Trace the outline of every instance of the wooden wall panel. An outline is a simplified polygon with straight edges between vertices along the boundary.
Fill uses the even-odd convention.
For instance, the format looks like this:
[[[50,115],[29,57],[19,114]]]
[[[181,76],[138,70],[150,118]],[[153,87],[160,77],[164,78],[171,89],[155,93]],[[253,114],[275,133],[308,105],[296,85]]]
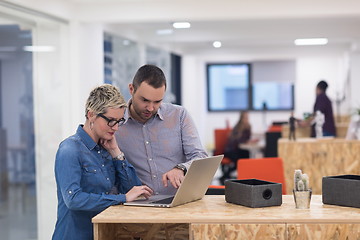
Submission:
[[[280,139],[278,143],[278,155],[283,159],[284,165],[285,177],[287,188],[287,192],[291,194],[294,185],[293,180],[294,170],[299,169],[308,174],[310,179],[310,185],[313,191],[313,194],[322,194],[322,177],[327,176],[347,174],[360,174],[360,141],[351,140],[351,141],[335,139],[320,140],[307,138],[309,139],[299,139],[296,141],[290,141],[287,139]]]
[[[310,239],[323,240],[360,240],[360,224],[287,224],[287,239],[296,240],[306,240]]]
[[[139,238],[144,240],[149,239],[155,240],[159,239],[163,240],[167,239],[171,240],[176,239],[182,240],[189,239],[189,224],[175,223],[164,224],[162,223],[157,224],[131,223],[108,223],[104,224],[94,224],[94,240],[121,240]]]
[[[259,239],[276,240],[285,240],[286,238],[285,224],[191,224],[191,239],[198,240],[198,239],[205,240],[216,240],[239,239],[250,239],[255,240]]]

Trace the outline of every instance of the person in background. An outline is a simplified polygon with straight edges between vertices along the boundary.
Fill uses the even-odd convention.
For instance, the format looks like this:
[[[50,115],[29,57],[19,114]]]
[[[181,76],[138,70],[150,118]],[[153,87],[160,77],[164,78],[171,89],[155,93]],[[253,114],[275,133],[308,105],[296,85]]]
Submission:
[[[116,141],[114,134],[120,124],[124,121],[123,117],[126,106],[124,99],[116,87],[106,84],[92,90],[86,102],[85,114],[86,120],[84,125],[79,125],[75,134],[62,141],[56,154],[55,167],[55,173],[57,188],[58,206],[56,227],[52,237],[53,240],[63,239],[70,240],[88,240],[93,239],[93,228],[91,219],[96,215],[111,205],[115,205],[134,200],[140,196],[149,198],[153,191],[147,186],[141,186],[141,182],[137,176],[133,167],[125,158]]]
[[[245,143],[249,143],[251,136],[251,126],[249,122],[249,115],[247,111],[241,111],[239,120],[233,128],[228,138],[228,140],[224,150],[224,157],[230,158],[234,165],[233,170],[236,170],[237,160],[241,158],[249,158],[249,151],[240,148],[239,145]],[[226,179],[230,178],[230,172],[228,172],[220,178],[220,182],[223,184]]]
[[[289,140],[294,140],[295,142],[296,138],[296,123],[300,121],[294,117],[294,112],[292,111],[289,118]]]
[[[324,81],[322,80],[317,84],[316,89],[316,99],[313,110],[314,116],[317,111],[320,111],[323,115],[324,113],[325,121],[323,125],[323,136],[336,136],[336,133],[335,122],[333,113],[332,104],[330,100],[326,94],[326,91],[328,87],[328,84]],[[315,123],[312,127],[312,132],[311,136],[314,137],[316,136],[315,131]]]
[[[168,103],[163,103],[163,99],[166,91],[166,79],[162,70],[156,66],[152,65],[144,65],[138,69],[129,88],[131,98],[128,103],[128,107],[124,115],[125,121],[120,127],[117,135],[118,143],[123,149],[125,155],[131,164],[133,164],[141,181],[151,188],[155,194],[162,194],[173,195],[182,182],[185,174],[192,161],[199,158],[207,157],[207,153],[203,148],[197,131],[193,121],[184,107]]]

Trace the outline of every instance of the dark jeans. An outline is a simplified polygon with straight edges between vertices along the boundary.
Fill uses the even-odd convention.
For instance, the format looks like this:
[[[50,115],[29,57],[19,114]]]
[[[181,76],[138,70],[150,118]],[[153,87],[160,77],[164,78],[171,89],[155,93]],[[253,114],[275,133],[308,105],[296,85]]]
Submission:
[[[334,137],[336,136],[332,133],[325,131],[323,131],[323,135],[324,137],[328,137],[333,136]]]
[[[237,160],[243,158],[249,158],[250,156],[249,152],[248,150],[238,149],[234,151],[229,151],[224,153],[224,157],[230,158],[233,163],[237,164]]]
[[[230,173],[237,169],[237,163],[238,159],[247,158],[250,156],[249,151],[241,149],[238,149],[234,151],[229,151],[224,153],[224,157],[225,157],[229,158],[232,162],[232,164],[223,165],[221,166],[223,174],[223,176],[219,179],[221,184],[223,185],[225,180],[230,178]]]

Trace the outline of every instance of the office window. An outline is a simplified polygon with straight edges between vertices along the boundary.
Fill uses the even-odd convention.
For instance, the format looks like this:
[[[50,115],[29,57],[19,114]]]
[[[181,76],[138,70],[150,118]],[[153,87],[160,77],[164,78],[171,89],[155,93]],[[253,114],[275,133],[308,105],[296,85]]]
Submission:
[[[250,108],[250,97],[249,93],[250,83],[250,64],[244,63],[236,63],[232,64],[207,64],[208,97],[208,111],[232,111],[245,110]]]

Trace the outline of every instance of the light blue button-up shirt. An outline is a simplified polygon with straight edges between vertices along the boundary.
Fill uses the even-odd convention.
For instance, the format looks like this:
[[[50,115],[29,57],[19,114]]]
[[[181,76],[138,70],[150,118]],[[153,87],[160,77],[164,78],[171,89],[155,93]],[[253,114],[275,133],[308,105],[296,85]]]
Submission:
[[[156,115],[143,124],[130,117],[129,107],[123,116],[126,120],[124,124],[120,126],[116,134],[117,140],[120,148],[124,153],[129,162],[134,166],[137,173],[142,182],[152,188],[155,194],[173,194],[177,191],[170,183],[166,189],[162,182],[162,175],[172,169],[178,164],[181,163],[188,167],[190,166],[192,160],[199,158],[207,157],[207,153],[203,148],[197,131],[193,121],[187,111],[181,106],[175,105],[168,103],[162,103]],[[128,104],[131,105],[131,99]]]
[[[66,139],[61,143],[57,152],[55,163],[55,174],[57,186],[58,206],[58,216],[53,236],[53,240],[58,240],[62,239],[71,240],[82,240],[93,239],[93,228],[91,219],[106,208],[110,206],[126,202],[126,198],[125,193],[131,189],[134,185],[142,185],[135,172],[133,166],[126,161],[114,161],[111,156],[104,148],[93,141],[80,125],[77,130],[76,134]]]

